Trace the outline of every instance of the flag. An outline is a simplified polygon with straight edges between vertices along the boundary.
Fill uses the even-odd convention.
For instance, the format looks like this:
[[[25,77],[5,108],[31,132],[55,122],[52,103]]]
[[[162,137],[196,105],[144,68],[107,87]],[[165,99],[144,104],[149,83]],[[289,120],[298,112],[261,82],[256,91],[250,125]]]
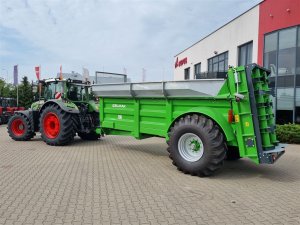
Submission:
[[[83,75],[82,73],[83,77],[83,82],[87,82],[89,79],[89,73],[88,69],[87,69],[83,67]]]
[[[59,79],[62,80],[63,79],[62,70],[62,64],[60,67],[60,74]]]
[[[36,66],[35,69],[37,79],[40,80],[40,66]]]
[[[18,65],[15,65],[14,68],[14,85],[17,85],[18,83]]]

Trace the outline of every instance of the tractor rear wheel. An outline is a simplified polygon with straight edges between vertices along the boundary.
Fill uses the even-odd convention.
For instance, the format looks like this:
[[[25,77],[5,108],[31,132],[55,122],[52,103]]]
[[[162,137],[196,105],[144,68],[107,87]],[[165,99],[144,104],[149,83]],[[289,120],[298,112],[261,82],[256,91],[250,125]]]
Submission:
[[[40,131],[42,139],[49,145],[58,146],[66,145],[72,141],[73,141],[75,134],[74,127],[72,121],[72,114],[66,112],[56,105],[50,105],[43,110],[40,117]]]
[[[27,141],[34,137],[35,133],[34,133],[32,125],[28,117],[23,114],[14,114],[10,119],[7,127],[9,135],[13,140],[18,141]]]
[[[93,131],[94,132],[86,133],[78,133],[78,136],[83,140],[98,140],[100,138],[100,134],[97,134],[97,133]]]
[[[170,157],[173,161],[173,164],[181,171],[192,175],[203,176],[209,176],[219,169],[220,169],[223,164],[224,159],[226,155],[226,147],[222,133],[217,124],[210,119],[196,114],[184,116],[175,123],[170,133]]]

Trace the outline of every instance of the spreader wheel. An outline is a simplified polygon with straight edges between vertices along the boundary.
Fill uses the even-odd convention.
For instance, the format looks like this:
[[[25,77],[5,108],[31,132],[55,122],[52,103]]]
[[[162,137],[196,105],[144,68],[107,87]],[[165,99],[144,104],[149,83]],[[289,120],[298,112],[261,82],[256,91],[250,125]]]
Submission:
[[[170,133],[170,157],[173,161],[173,164],[181,171],[192,175],[203,176],[207,176],[211,175],[222,166],[226,153],[226,147],[222,133],[219,128],[218,125],[208,118],[194,114],[183,117],[175,123]]]

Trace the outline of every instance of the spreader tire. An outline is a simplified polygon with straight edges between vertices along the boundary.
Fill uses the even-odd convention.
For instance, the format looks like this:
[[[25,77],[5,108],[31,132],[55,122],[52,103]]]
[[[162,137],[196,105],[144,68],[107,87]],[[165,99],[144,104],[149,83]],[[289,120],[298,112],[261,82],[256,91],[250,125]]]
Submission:
[[[226,144],[225,146],[223,135],[217,124],[210,119],[196,114],[181,117],[180,120],[175,123],[170,133],[170,157],[173,161],[173,164],[181,171],[188,174],[199,176],[209,176],[219,169],[220,169],[223,164],[224,159],[226,155]]]
[[[90,133],[78,133],[78,136],[83,140],[96,140],[100,139],[100,134],[95,133],[97,132],[92,132]]]
[[[17,141],[27,141],[34,137],[35,133],[34,133],[32,125],[29,118],[23,114],[14,114],[9,120],[7,128],[9,136],[14,140]]]
[[[69,144],[70,142],[74,140],[75,133],[74,128],[72,121],[72,114],[69,113],[63,110],[57,105],[50,105],[43,110],[40,117],[40,131],[42,139],[49,145],[56,146],[60,146]]]

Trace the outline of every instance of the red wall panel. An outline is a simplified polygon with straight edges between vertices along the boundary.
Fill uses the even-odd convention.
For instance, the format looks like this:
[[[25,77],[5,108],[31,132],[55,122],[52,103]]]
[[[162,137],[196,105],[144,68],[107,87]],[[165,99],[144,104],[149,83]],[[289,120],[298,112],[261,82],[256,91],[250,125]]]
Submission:
[[[259,21],[258,52],[258,56],[257,60],[258,64],[262,65],[263,63],[264,36],[264,34],[277,30],[297,25],[300,25],[300,0],[266,0],[260,4],[259,9]]]

